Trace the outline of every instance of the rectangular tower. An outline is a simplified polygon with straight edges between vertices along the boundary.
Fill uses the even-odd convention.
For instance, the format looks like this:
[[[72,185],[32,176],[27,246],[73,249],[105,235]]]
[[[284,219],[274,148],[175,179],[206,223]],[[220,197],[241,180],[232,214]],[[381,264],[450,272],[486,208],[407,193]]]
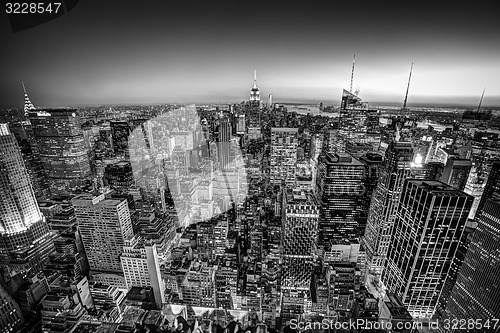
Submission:
[[[298,136],[298,128],[272,128],[271,133],[270,177],[271,184],[281,184],[284,180],[285,186],[294,187],[295,183],[297,158]]]
[[[285,189],[283,192],[283,212],[282,235],[282,257],[283,263],[282,288],[286,289],[301,290],[308,291],[310,287],[315,254],[317,246],[319,213],[319,206],[316,197],[310,192],[301,192]]]
[[[131,239],[133,235],[132,226],[127,200],[125,199],[107,199],[102,195],[96,197],[86,194],[75,196],[72,201],[82,237],[82,241],[86,252],[91,271],[122,273],[122,268],[120,258],[126,240]]]
[[[500,227],[500,192],[496,192],[490,199],[486,200],[482,213],[478,219],[478,225],[471,237],[471,242],[448,301],[446,311],[447,318],[480,320],[485,325],[489,319],[493,329],[494,323],[491,319],[500,317],[500,267],[500,256],[499,251],[500,237],[499,233]],[[483,331],[489,328],[485,326]]]
[[[366,199],[365,182],[365,165],[350,155],[344,153],[334,154],[326,153],[319,158],[317,180],[317,188],[318,198],[321,202],[321,210],[319,226],[319,245],[323,246],[329,249],[332,242],[340,242],[345,239],[351,240],[358,237],[358,227],[363,218],[365,221],[368,209],[368,203]]]
[[[473,200],[471,196],[439,181],[410,179],[405,181],[401,194],[400,204],[395,214],[395,222],[388,251],[386,264],[382,276],[382,281],[390,292],[397,293],[413,317],[430,319],[433,315],[454,257],[459,246]]]
[[[361,242],[366,251],[368,263],[368,269],[373,273],[378,275],[382,272],[391,236],[391,230],[394,222],[395,214],[399,201],[402,186],[405,179],[410,175],[413,156],[413,148],[411,142],[391,142],[386,152],[379,180],[371,201],[366,229]]]

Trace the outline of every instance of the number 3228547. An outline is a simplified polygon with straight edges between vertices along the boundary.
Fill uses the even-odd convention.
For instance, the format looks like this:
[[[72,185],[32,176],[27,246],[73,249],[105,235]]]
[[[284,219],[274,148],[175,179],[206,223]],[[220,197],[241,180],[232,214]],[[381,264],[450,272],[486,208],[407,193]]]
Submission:
[[[61,3],[6,3],[6,14],[32,14],[39,13],[37,14],[47,13],[51,14],[52,13],[56,14],[60,11]]]

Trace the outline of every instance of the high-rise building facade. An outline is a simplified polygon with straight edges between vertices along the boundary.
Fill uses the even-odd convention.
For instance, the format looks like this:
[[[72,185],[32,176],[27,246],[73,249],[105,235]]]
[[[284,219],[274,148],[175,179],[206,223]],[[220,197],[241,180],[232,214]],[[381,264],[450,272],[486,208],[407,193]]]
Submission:
[[[500,242],[500,192],[496,192],[490,199],[486,200],[482,213],[478,218],[478,226],[472,234],[470,245],[447,303],[446,316],[451,319],[466,320],[480,320],[482,325],[475,330],[471,328],[470,332],[483,332],[491,329],[498,328],[498,322],[494,319],[500,317],[500,266],[499,246]],[[486,326],[487,321],[490,321],[490,328]]]
[[[371,201],[368,219],[364,236],[361,242],[366,251],[368,263],[368,269],[375,274],[381,274],[384,264],[391,237],[391,232],[395,217],[395,213],[398,205],[403,183],[410,173],[413,156],[413,148],[411,142],[397,142],[391,142],[386,152],[384,163],[379,180]]]
[[[122,273],[122,268],[120,259],[126,239],[131,239],[133,235],[132,225],[127,199],[106,199],[103,194],[96,197],[84,194],[74,197],[72,201],[79,226],[83,244],[86,252],[90,268],[93,271]]]
[[[252,105],[254,105],[258,106],[260,103],[260,92],[257,86],[256,73],[256,69],[254,72],[254,83],[252,88],[250,92],[250,101]]]
[[[116,163],[107,165],[104,171],[104,178],[106,182],[109,187],[118,191],[121,192],[127,193],[131,186],[135,185],[133,170],[130,162],[126,161],[121,161]]]
[[[316,197],[310,192],[302,192],[285,189],[283,193],[282,256],[283,263],[282,280],[282,289],[305,290],[309,290],[312,277],[312,271],[317,247],[319,212],[319,206]]]
[[[128,155],[128,141],[131,130],[129,123],[126,121],[111,121],[110,124],[112,138],[113,148],[115,153],[120,154],[125,156]]]
[[[37,272],[43,268],[43,262],[54,249],[53,236],[48,227],[45,219],[40,211],[31,183],[16,140],[6,124],[0,124],[0,254],[0,262],[8,265],[14,272],[20,272],[32,269]]]
[[[126,283],[128,288],[137,287],[152,287],[156,304],[160,307],[165,301],[164,282],[161,277],[158,254],[156,245],[144,243],[141,239],[133,238],[130,240],[125,240],[125,244],[121,258],[122,267]]]
[[[34,138],[31,125],[27,122],[19,122],[21,123],[9,124],[9,128],[16,138],[20,147],[22,156],[24,161],[37,199],[46,198],[49,193],[49,188],[45,172],[38,151],[38,145]]]
[[[40,109],[29,113],[29,117],[32,125],[34,135],[37,142],[42,163],[48,178],[50,189],[53,194],[69,194],[76,189],[88,185],[87,181],[90,175],[90,167],[87,149],[86,150],[80,119],[75,109]]]
[[[270,180],[272,184],[281,184],[283,180],[286,186],[293,187],[295,183],[297,158],[298,136],[298,128],[271,128],[271,144],[270,167]]]
[[[24,318],[20,308],[16,301],[9,295],[2,285],[0,285],[0,333],[9,333],[14,331],[20,328],[24,321]]]
[[[220,164],[221,169],[225,169],[229,166],[230,162],[230,158],[231,148],[230,143],[232,135],[232,130],[230,121],[227,117],[220,120],[218,131],[219,133],[219,139],[218,143]]]
[[[464,190],[467,182],[472,165],[471,161],[467,159],[452,158],[448,158],[445,166],[443,172],[441,180],[442,181],[447,184],[462,191]]]
[[[484,207],[487,200],[491,198],[495,192],[500,192],[500,161],[493,161],[490,169],[488,174],[488,178],[484,187],[483,193],[479,202],[476,213],[480,215]]]
[[[397,209],[385,267],[382,276],[382,281],[389,292],[397,293],[412,315],[417,318],[425,318],[430,319],[434,314],[448,273],[464,232],[467,219],[473,201],[472,197],[440,181],[407,179],[401,192],[400,203]]]
[[[368,203],[366,199],[365,182],[365,166],[359,161],[348,154],[342,153],[336,154],[327,153],[319,157],[317,180],[317,187],[318,198],[321,203],[319,227],[319,245],[329,249],[332,243],[338,242],[347,239],[353,239],[358,238],[358,228],[360,221],[366,220],[368,209]]]

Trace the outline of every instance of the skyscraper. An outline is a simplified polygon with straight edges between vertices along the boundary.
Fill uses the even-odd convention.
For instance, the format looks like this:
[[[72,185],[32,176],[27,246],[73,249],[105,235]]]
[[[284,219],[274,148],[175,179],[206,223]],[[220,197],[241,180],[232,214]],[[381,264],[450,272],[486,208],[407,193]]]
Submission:
[[[75,109],[40,109],[29,113],[29,117],[33,128],[34,135],[39,147],[39,151],[43,166],[48,177],[50,189],[53,194],[61,194],[65,195],[69,194],[74,190],[87,185],[87,179],[90,175],[90,167],[80,122]]]
[[[252,88],[250,92],[250,102],[252,105],[259,106],[260,104],[260,92],[257,86],[256,74],[256,70],[254,70],[254,83]]]
[[[491,320],[500,317],[500,267],[500,258],[499,251],[500,237],[499,233],[500,227],[500,193],[496,192],[490,199],[486,200],[482,213],[478,219],[478,225],[471,238],[471,242],[448,301],[446,311],[446,317],[456,319],[475,320],[480,319],[483,325],[483,330],[470,330],[470,332],[483,332],[489,329],[498,328],[498,321]],[[487,321],[490,321],[490,327],[486,326]]]
[[[115,153],[124,155],[128,154],[128,139],[131,132],[130,126],[128,122],[124,121],[111,121],[110,124],[112,138],[113,146]]]
[[[104,177],[108,186],[120,192],[127,193],[130,187],[135,184],[134,177],[132,167],[130,162],[126,161],[121,161],[116,163],[107,165],[104,172]]]
[[[377,186],[371,202],[370,207],[366,230],[361,242],[366,251],[368,263],[368,269],[375,274],[381,274],[384,264],[391,237],[391,230],[394,222],[395,214],[399,201],[402,186],[404,181],[410,173],[413,156],[412,142],[394,142],[393,140],[386,151],[385,160]]]
[[[137,287],[152,287],[157,306],[161,308],[161,304],[165,302],[164,286],[164,282],[161,277],[158,255],[156,245],[144,243],[141,239],[133,238],[130,240],[125,240],[125,244],[121,258],[122,265],[126,283],[128,288]]]
[[[24,112],[25,116],[27,116],[29,112],[35,110],[35,108],[31,101],[30,100],[23,82],[22,82],[24,93],[24,97],[25,101],[24,102]]]
[[[90,195],[82,194],[73,198],[72,203],[74,207],[81,234],[82,240],[87,256],[90,268],[93,271],[121,273],[122,269],[120,258],[126,240],[131,239],[133,235],[131,219],[128,207],[128,203],[126,199],[109,199],[105,198],[104,194],[96,197]]]
[[[319,206],[316,197],[310,192],[302,192],[285,189],[283,193],[282,256],[283,260],[282,283],[282,288],[296,290],[309,290],[311,283],[315,252],[317,247],[319,212]]]
[[[297,158],[298,136],[298,128],[271,128],[271,144],[270,167],[270,181],[274,184],[281,184],[283,180],[286,185],[293,187],[295,183]]]
[[[464,190],[472,166],[472,162],[468,159],[448,158],[445,166],[443,172],[441,180],[445,183],[462,191]]]
[[[350,155],[341,153],[337,154],[326,153],[319,157],[317,180],[317,188],[318,198],[321,203],[319,229],[319,245],[330,249],[331,242],[340,241],[346,239],[351,240],[358,237],[358,230],[359,222],[366,219],[368,208],[368,202],[365,197],[366,196],[365,185],[365,165]]]
[[[37,199],[47,198],[49,188],[44,169],[38,151],[38,146],[34,138],[31,125],[29,122],[18,122],[20,123],[9,124],[10,131],[14,134],[18,142],[24,162],[26,167]]]
[[[493,161],[488,176],[484,190],[478,205],[476,214],[480,215],[484,207],[487,200],[491,198],[495,192],[500,192],[500,161]]]
[[[7,292],[0,284],[0,332],[3,333],[13,332],[21,326],[24,320],[21,310],[19,306],[16,302]]]
[[[231,148],[230,144],[231,136],[231,124],[229,118],[224,118],[220,120],[219,127],[219,143],[218,141],[220,164],[222,170],[226,169],[230,163],[230,152]]]
[[[430,319],[434,313],[448,273],[462,237],[469,212],[473,201],[472,197],[442,182],[433,180],[420,180],[410,179],[405,181],[401,194],[400,203],[397,209],[392,238],[388,249],[386,265],[382,275],[382,281],[390,292],[397,292],[413,317]]]
[[[54,249],[52,235],[36,201],[34,192],[16,140],[6,124],[0,124],[0,248],[0,263],[7,264],[15,273],[32,269],[37,272],[43,268],[43,262]]]

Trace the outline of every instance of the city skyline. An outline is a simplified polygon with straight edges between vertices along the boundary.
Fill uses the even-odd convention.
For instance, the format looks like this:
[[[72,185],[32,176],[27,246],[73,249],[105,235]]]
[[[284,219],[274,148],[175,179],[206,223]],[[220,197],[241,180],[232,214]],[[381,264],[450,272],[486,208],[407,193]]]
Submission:
[[[456,106],[477,107],[482,91],[486,89],[482,107],[500,107],[500,46],[500,38],[494,26],[493,11],[482,5],[481,12],[473,7],[432,6],[432,11],[421,5],[412,8],[411,12],[404,8],[369,5],[359,9],[343,4],[329,7],[296,8],[277,2],[265,6],[241,10],[233,4],[222,3],[187,6],[177,3],[166,5],[145,3],[140,7],[128,2],[100,4],[83,2],[60,18],[28,30],[12,33],[6,20],[0,26],[0,37],[9,51],[1,65],[2,71],[0,101],[5,106],[18,106],[23,94],[20,84],[23,80],[32,100],[37,105],[136,104],[153,103],[238,103],[245,100],[253,80],[253,71],[257,68],[257,81],[264,102],[271,91],[276,102],[288,102],[338,104],[343,88],[349,88],[353,55],[356,54],[353,91],[360,89],[359,97],[373,105],[403,105],[410,65],[414,65],[407,106]],[[30,56],[36,49],[36,57]]]
[[[421,332],[496,332],[500,330],[500,78],[500,36],[493,5],[448,6],[443,4],[400,6],[308,3],[308,8],[275,1],[269,4],[247,3],[241,8],[233,2],[196,3],[63,0],[59,2],[6,3],[7,21],[0,24],[4,61],[0,63],[0,218],[0,333],[142,332],[161,333],[240,333]],[[65,10],[54,14],[53,5]]]

